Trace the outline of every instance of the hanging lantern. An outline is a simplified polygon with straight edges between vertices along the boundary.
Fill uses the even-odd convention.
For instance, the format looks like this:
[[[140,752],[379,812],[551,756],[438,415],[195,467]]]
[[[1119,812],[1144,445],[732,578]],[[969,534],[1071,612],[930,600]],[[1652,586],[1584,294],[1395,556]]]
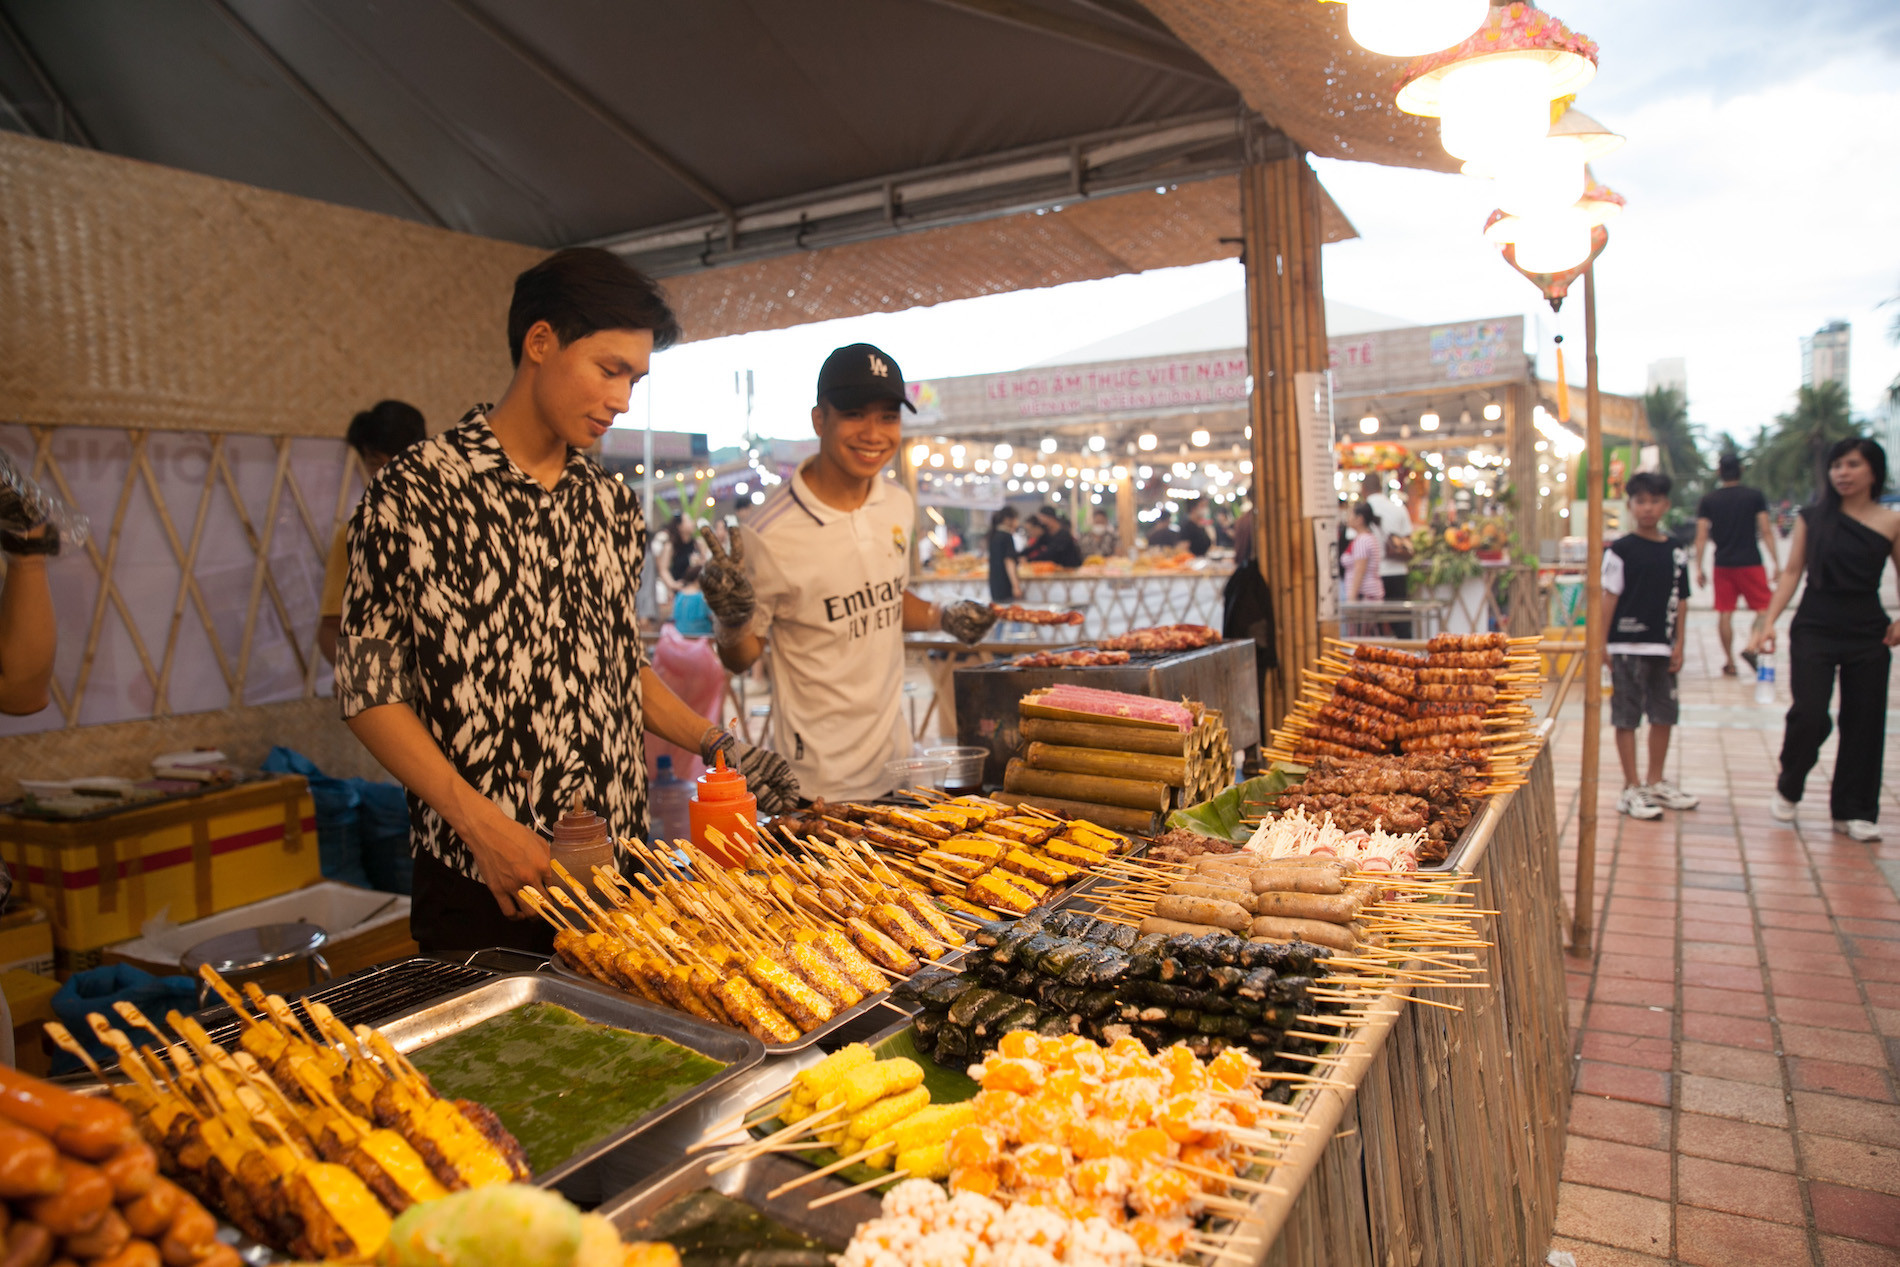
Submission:
[[[1597,45],[1531,4],[1520,1],[1493,7],[1481,28],[1457,47],[1423,56],[1410,63],[1396,85],[1395,105],[1409,113],[1441,119],[1441,141],[1452,156],[1502,169],[1516,156],[1535,147],[1551,133],[1550,102],[1581,89],[1596,73]]]
[[[1368,51],[1392,57],[1412,58],[1456,46],[1484,23],[1490,0],[1348,0],[1347,25],[1351,37]]]
[[[1493,212],[1486,226],[1486,236],[1500,246],[1506,263],[1526,277],[1544,296],[1554,311],[1559,311],[1570,286],[1578,279],[1608,244],[1607,230],[1601,223],[1588,228],[1589,244],[1587,254],[1573,266],[1553,273],[1529,269],[1521,263],[1517,243],[1509,240],[1497,240],[1492,233],[1504,220],[1513,219],[1500,210]]]
[[[1493,212],[1484,229],[1486,240],[1504,249],[1508,262],[1539,285],[1556,310],[1570,281],[1575,279],[1608,241],[1604,222],[1620,213],[1626,199],[1598,183],[1585,167],[1585,195],[1570,207],[1529,217],[1509,215],[1503,208]],[[1537,280],[1541,277],[1565,277],[1563,287],[1553,293]]]
[[[1492,180],[1498,206],[1512,216],[1532,217],[1572,206],[1585,194],[1588,162],[1620,146],[1624,140],[1581,112],[1569,108],[1569,98],[1562,99],[1552,108],[1556,117],[1542,142],[1505,162],[1467,162],[1463,167],[1464,174]]]

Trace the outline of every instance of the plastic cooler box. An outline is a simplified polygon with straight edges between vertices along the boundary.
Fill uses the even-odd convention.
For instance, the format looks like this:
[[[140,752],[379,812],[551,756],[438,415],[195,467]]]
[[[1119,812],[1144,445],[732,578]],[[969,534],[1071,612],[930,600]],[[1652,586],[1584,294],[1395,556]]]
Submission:
[[[13,871],[16,894],[47,912],[52,924],[56,968],[61,975],[98,964],[103,947],[138,936],[145,922],[163,911],[172,922],[187,922],[314,884],[321,878],[313,802],[302,777],[289,775],[106,813],[84,820],[54,821],[0,814],[0,855]]]

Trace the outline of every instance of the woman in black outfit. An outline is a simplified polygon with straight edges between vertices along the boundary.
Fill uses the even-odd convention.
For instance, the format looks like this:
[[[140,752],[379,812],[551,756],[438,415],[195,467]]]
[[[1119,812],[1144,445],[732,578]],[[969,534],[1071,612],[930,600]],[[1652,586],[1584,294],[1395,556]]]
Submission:
[[[1770,811],[1778,821],[1792,822],[1808,775],[1831,728],[1828,710],[1837,672],[1840,680],[1840,736],[1831,794],[1833,829],[1861,842],[1879,841],[1878,819],[1891,648],[1900,644],[1900,622],[1890,622],[1877,594],[1880,578],[1889,557],[1900,563],[1900,513],[1876,501],[1885,486],[1888,466],[1883,448],[1871,439],[1856,438],[1840,441],[1828,453],[1828,481],[1816,503],[1803,508],[1793,531],[1787,562],[1751,650],[1774,652],[1776,620],[1790,601],[1805,568],[1809,581],[1792,623],[1789,682],[1792,704],[1786,716],[1780,776]]]

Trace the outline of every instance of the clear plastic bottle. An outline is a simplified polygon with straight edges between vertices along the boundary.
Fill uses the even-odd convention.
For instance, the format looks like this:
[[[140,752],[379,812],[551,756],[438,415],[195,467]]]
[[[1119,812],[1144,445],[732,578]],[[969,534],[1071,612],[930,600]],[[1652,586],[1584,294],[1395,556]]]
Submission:
[[[660,755],[657,760],[657,772],[648,789],[648,836],[649,840],[670,841],[686,837],[690,830],[690,814],[691,786],[675,774],[671,755]]]
[[[1755,704],[1763,706],[1771,706],[1776,702],[1775,673],[1772,657],[1767,655],[1761,655],[1758,661],[1757,676],[1754,691]]]

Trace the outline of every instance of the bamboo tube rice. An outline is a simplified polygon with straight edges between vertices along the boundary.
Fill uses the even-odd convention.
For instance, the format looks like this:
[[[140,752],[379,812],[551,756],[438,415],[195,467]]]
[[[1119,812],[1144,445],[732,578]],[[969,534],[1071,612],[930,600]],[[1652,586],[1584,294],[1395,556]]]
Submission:
[[[1165,783],[1172,787],[1185,786],[1189,765],[1184,757],[1095,748],[1062,746],[1033,740],[1027,747],[1024,758],[1032,769]]]
[[[1107,749],[1124,752],[1183,757],[1197,736],[1176,731],[1148,729],[1121,725],[1052,720],[1024,715],[1018,728],[1024,740],[1083,748]]]
[[[1171,803],[1170,787],[1164,782],[1120,778],[1032,769],[1020,758],[1013,758],[1006,767],[1004,789],[1009,791],[1153,811],[1167,810]]]
[[[1152,811],[1050,797],[1009,792],[1005,790],[992,794],[991,798],[1012,806],[1024,806],[1071,818],[1081,818],[1116,831],[1145,835],[1152,834],[1156,826],[1156,814]]]

